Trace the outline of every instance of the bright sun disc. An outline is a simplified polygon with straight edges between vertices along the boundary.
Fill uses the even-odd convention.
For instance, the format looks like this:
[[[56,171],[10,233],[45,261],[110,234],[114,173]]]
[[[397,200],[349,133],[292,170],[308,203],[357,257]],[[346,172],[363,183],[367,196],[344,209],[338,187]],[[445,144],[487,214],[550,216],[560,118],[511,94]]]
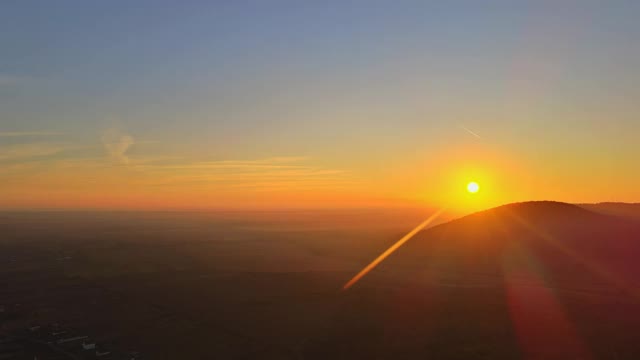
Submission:
[[[479,187],[478,183],[474,182],[469,182],[467,185],[467,191],[471,193],[476,193],[479,191]]]

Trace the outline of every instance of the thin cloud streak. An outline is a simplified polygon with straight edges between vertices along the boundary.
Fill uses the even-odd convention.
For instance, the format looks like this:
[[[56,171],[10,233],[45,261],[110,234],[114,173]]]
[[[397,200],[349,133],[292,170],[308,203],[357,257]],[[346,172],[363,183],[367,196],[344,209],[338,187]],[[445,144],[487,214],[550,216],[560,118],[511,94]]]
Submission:
[[[318,168],[304,164],[266,164],[270,161],[281,162],[282,157],[275,160],[267,159],[235,162],[231,161],[209,162],[203,164],[197,163],[182,165],[154,165],[134,166],[135,169],[144,171],[148,174],[152,174],[160,180],[154,185],[201,184],[217,184],[235,188],[242,187],[251,188],[282,187],[295,185],[318,186],[343,185],[354,182],[344,171],[340,170]],[[167,176],[167,173],[172,173],[179,170],[179,175]]]
[[[209,161],[175,164],[161,164],[135,163],[132,161],[131,165],[139,170],[166,171],[173,171],[177,170],[182,171],[201,171],[206,174],[209,173],[217,174],[222,173],[235,173],[249,176],[253,173],[263,175],[273,174],[294,175],[298,172],[323,172],[330,171],[333,173],[342,172],[337,170],[328,170],[310,166],[303,162],[309,158],[303,157],[275,157],[255,160],[229,160]]]
[[[25,160],[53,155],[57,154],[67,149],[67,147],[62,145],[35,143],[37,144],[22,144],[0,147],[0,161]]]
[[[479,139],[481,139],[481,136],[469,129],[463,125],[462,124],[458,124],[458,127],[463,130],[475,137]]]
[[[60,132],[46,131],[0,131],[0,137],[19,137],[42,136],[55,136],[62,135],[62,133]]]

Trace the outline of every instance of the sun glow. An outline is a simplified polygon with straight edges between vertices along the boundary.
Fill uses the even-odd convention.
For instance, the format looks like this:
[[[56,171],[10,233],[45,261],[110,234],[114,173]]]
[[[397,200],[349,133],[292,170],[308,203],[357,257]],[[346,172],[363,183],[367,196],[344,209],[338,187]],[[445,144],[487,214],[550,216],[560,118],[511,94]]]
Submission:
[[[467,185],[467,191],[470,193],[476,193],[478,192],[480,188],[478,183],[476,182],[469,182]]]

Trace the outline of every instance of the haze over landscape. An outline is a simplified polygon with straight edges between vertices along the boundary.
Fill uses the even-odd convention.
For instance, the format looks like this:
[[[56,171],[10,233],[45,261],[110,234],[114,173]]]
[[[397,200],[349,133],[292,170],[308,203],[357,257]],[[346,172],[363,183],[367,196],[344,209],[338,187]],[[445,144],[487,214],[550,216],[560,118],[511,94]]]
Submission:
[[[289,1],[112,1],[103,3],[65,0],[56,2],[8,1],[0,12],[0,354],[0,359],[416,359],[640,359],[640,189],[640,119],[640,42],[640,3],[629,1],[594,2],[350,1],[301,2]]]

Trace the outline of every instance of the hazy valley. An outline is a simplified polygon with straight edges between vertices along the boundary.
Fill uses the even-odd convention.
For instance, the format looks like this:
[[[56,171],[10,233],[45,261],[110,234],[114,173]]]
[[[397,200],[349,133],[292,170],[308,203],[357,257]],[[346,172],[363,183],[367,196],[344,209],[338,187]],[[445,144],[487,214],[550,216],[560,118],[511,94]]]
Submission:
[[[640,224],[631,218],[607,215],[569,204],[542,202],[507,205],[447,222],[422,231],[347,292],[341,289],[346,281],[425,217],[424,211],[361,211],[270,213],[138,213],[134,212],[96,213],[4,213],[0,216],[2,271],[2,331],[39,324],[59,323],[88,332],[104,343],[141,352],[149,359],[262,358],[417,358],[510,358],[524,356],[551,358],[637,358],[640,353],[635,332],[640,324],[637,257],[640,253]]]

